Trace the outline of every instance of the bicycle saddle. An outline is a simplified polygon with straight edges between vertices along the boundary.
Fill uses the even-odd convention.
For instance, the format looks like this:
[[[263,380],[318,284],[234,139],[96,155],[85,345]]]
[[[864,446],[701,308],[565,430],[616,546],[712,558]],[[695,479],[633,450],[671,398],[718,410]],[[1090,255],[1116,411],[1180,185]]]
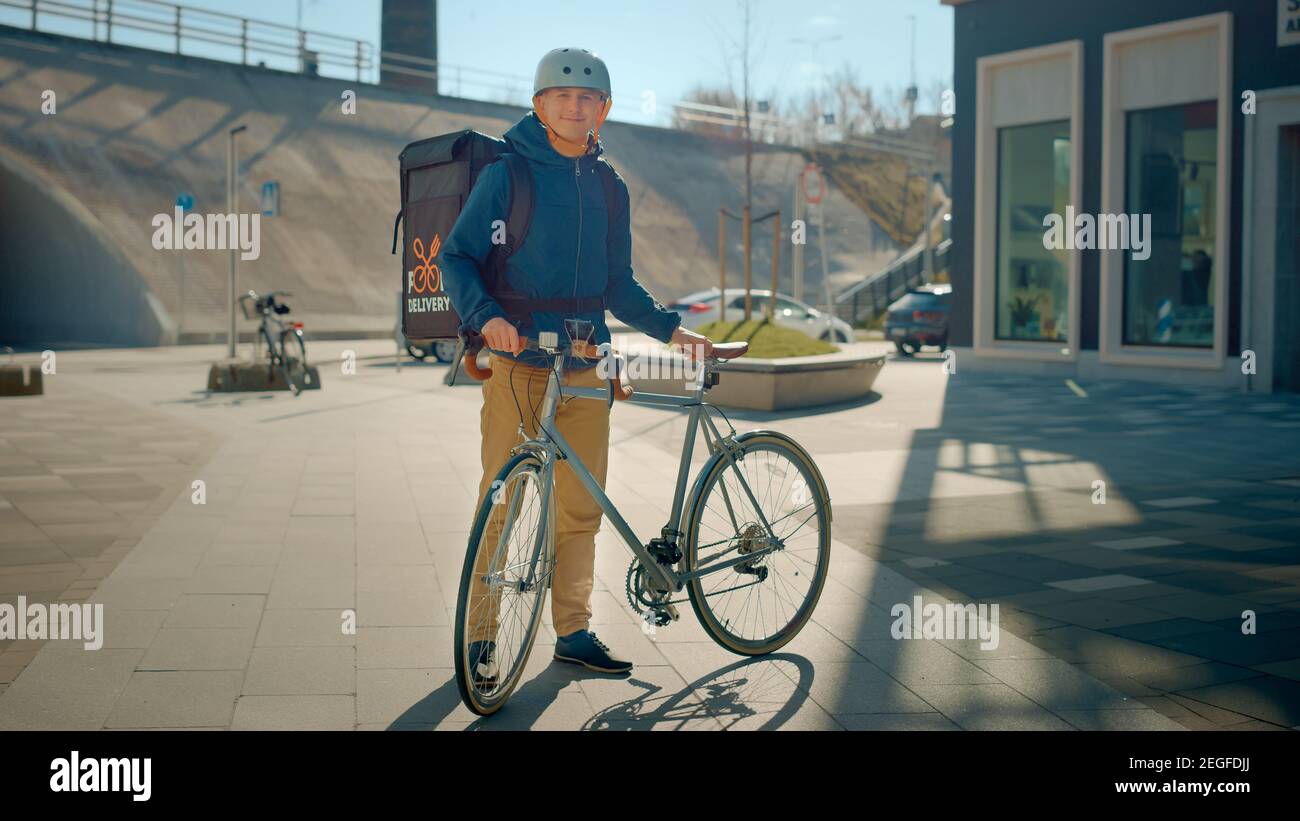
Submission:
[[[742,342],[720,343],[715,343],[712,347],[712,356],[717,359],[728,360],[740,357],[746,353],[749,347],[748,342],[740,341]]]

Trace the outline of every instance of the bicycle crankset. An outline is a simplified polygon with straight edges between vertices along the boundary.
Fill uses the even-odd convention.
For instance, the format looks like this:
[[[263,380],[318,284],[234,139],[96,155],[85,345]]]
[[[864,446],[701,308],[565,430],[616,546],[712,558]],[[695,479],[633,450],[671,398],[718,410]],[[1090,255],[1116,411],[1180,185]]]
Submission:
[[[669,600],[670,592],[658,589],[638,558],[634,559],[629,566],[626,581],[626,593],[630,606],[640,619],[647,622],[652,621],[656,627],[666,626],[680,617],[676,607]]]

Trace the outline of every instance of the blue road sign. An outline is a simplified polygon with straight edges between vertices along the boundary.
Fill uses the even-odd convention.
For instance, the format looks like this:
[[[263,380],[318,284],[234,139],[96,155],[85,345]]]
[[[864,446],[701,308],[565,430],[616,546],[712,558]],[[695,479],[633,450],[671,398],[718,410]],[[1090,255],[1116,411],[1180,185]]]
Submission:
[[[278,215],[280,207],[279,196],[280,190],[278,181],[265,181],[261,187],[261,201],[262,205],[261,209],[264,216],[273,216]]]
[[[175,202],[176,206],[181,208],[183,212],[187,213],[193,210],[194,204],[194,199],[193,195],[187,192],[182,192],[177,194]]]

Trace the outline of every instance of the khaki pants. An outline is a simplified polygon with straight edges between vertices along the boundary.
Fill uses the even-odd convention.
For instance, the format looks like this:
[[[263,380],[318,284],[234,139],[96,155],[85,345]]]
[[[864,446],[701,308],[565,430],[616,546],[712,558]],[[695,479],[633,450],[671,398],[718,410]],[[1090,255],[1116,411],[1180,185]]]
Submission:
[[[600,526],[603,512],[578,479],[566,460],[555,465],[556,559],[551,591],[553,626],[559,637],[588,627],[592,613],[590,603],[594,580],[595,536]],[[494,353],[489,355],[493,376],[484,383],[481,416],[481,457],[483,472],[477,499],[480,505],[502,467],[510,459],[509,449],[521,441],[518,432],[521,411],[525,429],[531,437],[540,435],[532,414],[540,416],[550,371],[515,363]],[[556,412],[556,426],[603,490],[606,479],[609,436],[609,412],[605,401],[563,396]],[[470,641],[496,638],[499,601],[483,600],[487,588],[476,580],[470,594]],[[599,388],[608,386],[593,367],[564,373],[564,385]],[[509,504],[498,504],[490,515],[486,537],[496,544]],[[507,562],[517,563],[525,546],[512,547]],[[489,570],[486,557],[481,556],[483,574]],[[502,494],[502,501],[509,502],[509,490]]]

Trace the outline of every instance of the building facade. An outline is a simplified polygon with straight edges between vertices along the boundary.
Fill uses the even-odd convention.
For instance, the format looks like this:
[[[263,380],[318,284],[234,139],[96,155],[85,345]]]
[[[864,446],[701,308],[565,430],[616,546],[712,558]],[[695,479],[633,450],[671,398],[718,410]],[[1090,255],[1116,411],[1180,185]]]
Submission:
[[[1249,391],[1300,391],[1300,211],[1300,0],[942,0],[954,8],[956,117],[953,129],[952,308],[949,339],[961,367],[1056,374],[1089,379],[1123,378],[1242,388]]]

